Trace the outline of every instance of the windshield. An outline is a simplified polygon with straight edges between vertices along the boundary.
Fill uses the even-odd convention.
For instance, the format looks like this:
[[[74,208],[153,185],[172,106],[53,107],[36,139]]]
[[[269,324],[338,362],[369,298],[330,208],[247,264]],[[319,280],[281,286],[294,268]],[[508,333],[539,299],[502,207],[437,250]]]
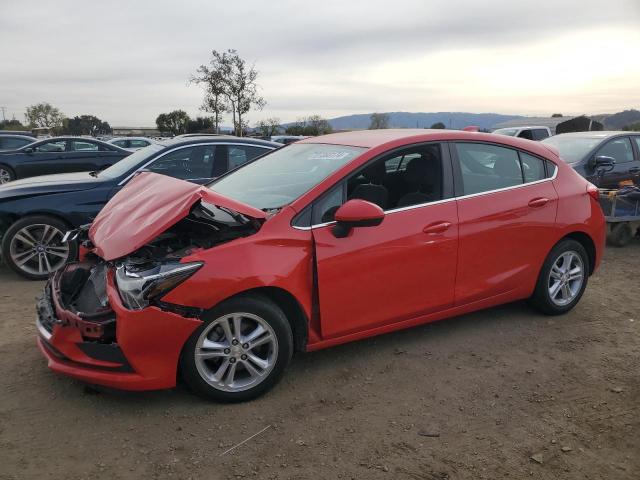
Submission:
[[[135,168],[144,164],[146,160],[159,151],[167,147],[165,145],[153,144],[146,147],[142,148],[127,156],[108,168],[99,172],[98,177],[103,178],[115,179],[125,174]]]
[[[515,136],[515,135],[518,131],[518,129],[514,128],[502,128],[494,131],[491,133],[497,134],[511,136]]]
[[[208,186],[216,192],[259,209],[266,210],[279,208],[291,202],[318,184],[324,179],[366,150],[365,148],[338,145],[320,144],[291,144],[266,155],[255,161],[248,164],[212,183]]]
[[[575,163],[581,160],[594,148],[602,141],[602,138],[590,138],[571,136],[555,136],[544,139],[542,142],[558,149],[560,158],[567,163]]]

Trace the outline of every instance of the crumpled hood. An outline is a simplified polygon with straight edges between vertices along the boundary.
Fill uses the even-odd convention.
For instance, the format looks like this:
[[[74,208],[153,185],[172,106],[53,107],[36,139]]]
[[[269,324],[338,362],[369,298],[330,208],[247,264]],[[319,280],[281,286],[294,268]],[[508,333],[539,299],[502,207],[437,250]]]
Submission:
[[[125,256],[139,249],[188,215],[193,205],[201,200],[214,205],[232,210],[245,216],[257,219],[266,219],[266,213],[260,210],[216,193],[206,187],[152,172],[142,172],[136,176],[110,200],[96,217],[89,230],[88,236],[95,248],[95,253],[107,261]]]

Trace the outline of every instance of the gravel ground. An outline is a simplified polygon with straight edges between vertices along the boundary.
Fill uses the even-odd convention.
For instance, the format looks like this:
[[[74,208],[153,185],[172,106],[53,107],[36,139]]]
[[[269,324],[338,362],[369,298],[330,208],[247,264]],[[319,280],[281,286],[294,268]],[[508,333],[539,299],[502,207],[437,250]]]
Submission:
[[[640,479],[640,240],[625,249],[608,249],[601,270],[593,277],[580,305],[564,317],[547,318],[518,303],[297,357],[276,389],[256,401],[238,405],[221,405],[204,402],[181,387],[171,391],[134,394],[99,392],[49,372],[35,345],[34,298],[43,284],[24,281],[0,267],[0,479],[235,479],[239,478],[282,479],[480,479],[515,478],[558,479]],[[261,431],[258,435],[226,454],[228,449]]]

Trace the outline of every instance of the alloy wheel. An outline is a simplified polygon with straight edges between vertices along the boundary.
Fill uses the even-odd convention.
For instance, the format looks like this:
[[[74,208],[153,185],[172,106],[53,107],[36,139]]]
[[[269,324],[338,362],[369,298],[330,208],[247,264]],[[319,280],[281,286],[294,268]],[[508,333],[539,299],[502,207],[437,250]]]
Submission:
[[[584,265],[581,257],[576,251],[564,251],[556,260],[553,264],[549,274],[548,285],[548,291],[550,300],[558,306],[565,306],[571,303],[580,293],[584,280]]]
[[[44,275],[53,272],[66,263],[69,257],[69,245],[62,242],[63,232],[51,225],[45,224],[33,224],[20,229],[10,240],[9,253],[14,264],[26,273],[33,275]]]
[[[12,180],[12,176],[10,172],[4,168],[0,168],[0,184],[4,184],[9,182]]]
[[[266,379],[276,363],[278,356],[278,340],[272,327],[261,317],[248,313],[234,313],[219,318],[209,324],[199,336],[194,353],[196,367],[203,380],[216,389],[227,392],[240,392],[254,387]]]

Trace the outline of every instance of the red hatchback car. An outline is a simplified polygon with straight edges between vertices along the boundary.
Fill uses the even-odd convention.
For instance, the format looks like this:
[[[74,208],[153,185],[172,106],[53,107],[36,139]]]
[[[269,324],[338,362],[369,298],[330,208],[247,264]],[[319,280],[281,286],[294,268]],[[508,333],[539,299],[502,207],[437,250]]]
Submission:
[[[193,390],[218,401],[244,401],[265,392],[277,382],[295,351],[311,351],[526,298],[545,314],[561,314],[576,306],[602,257],[606,227],[595,189],[544,144],[509,137],[457,131],[379,130],[336,134],[307,139],[268,154],[237,169],[204,187],[152,173],[139,174],[107,204],[90,227],[77,233],[82,244],[80,260],[55,273],[38,304],[38,343],[52,370],[94,384],[130,390],[173,388],[179,374]]]

